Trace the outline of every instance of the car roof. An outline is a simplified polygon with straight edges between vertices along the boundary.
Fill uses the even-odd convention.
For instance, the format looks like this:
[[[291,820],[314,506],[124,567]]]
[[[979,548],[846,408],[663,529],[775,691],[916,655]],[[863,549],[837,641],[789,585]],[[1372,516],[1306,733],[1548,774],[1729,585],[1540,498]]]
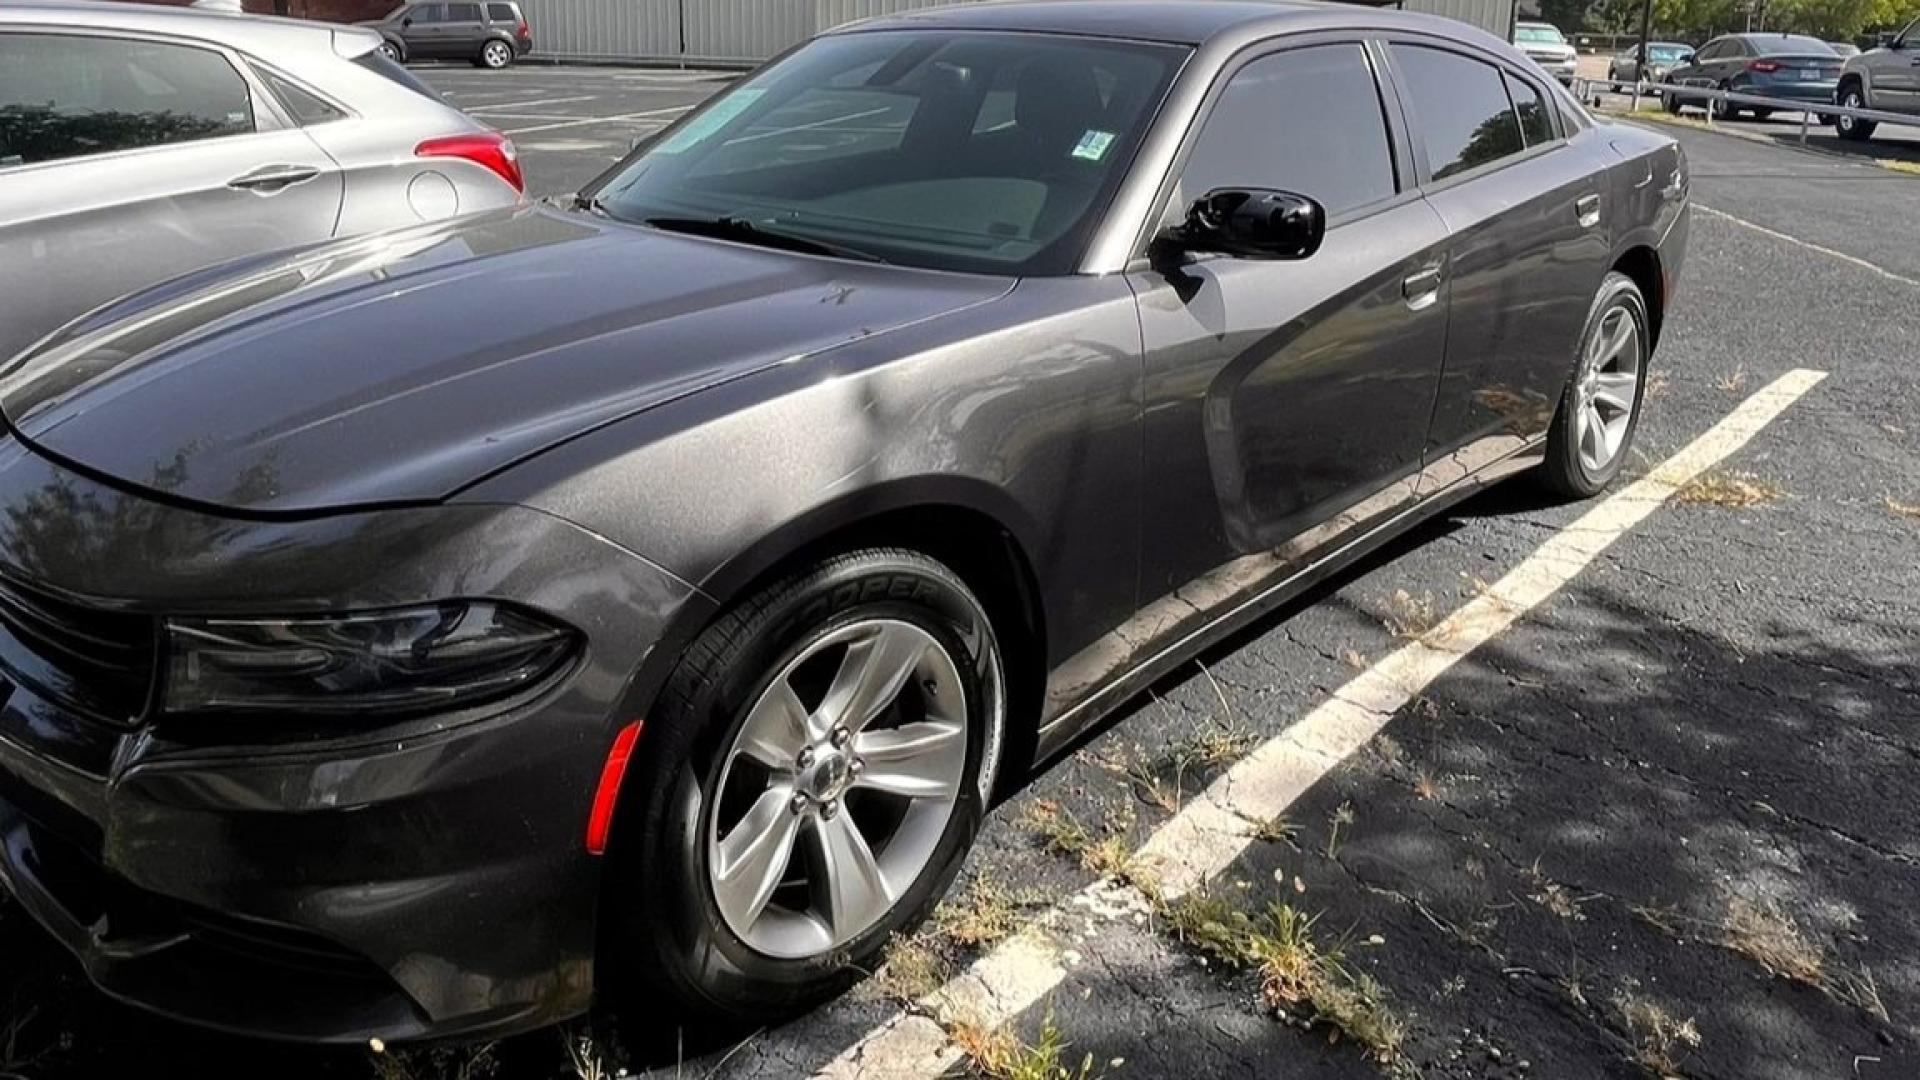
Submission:
[[[1099,4],[1075,0],[990,0],[986,2],[928,8],[879,17],[843,26],[829,33],[895,29],[955,29],[1042,32],[1199,46],[1218,38],[1245,33],[1266,34],[1317,29],[1405,28],[1484,43],[1499,40],[1457,20],[1391,10],[1375,5],[1393,2],[1325,3],[1314,0],[1105,0]]]
[[[0,26],[44,25],[60,29],[71,28],[117,30],[191,38],[254,54],[285,49],[332,49],[344,56],[354,56],[378,45],[378,35],[369,30],[335,24],[180,7],[133,3],[100,3],[77,0],[8,0],[0,5]]]

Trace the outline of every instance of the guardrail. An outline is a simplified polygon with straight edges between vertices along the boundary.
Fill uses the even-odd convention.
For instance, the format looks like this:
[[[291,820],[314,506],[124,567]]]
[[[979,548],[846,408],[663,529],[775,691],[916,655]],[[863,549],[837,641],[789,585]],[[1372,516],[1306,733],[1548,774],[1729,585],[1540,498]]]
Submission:
[[[1699,101],[1706,104],[1707,123],[1710,128],[1714,122],[1713,102],[1784,112],[1799,111],[1802,115],[1798,141],[1804,145],[1815,116],[1823,127],[1841,116],[1883,124],[1920,127],[1920,116],[1872,109],[1852,108],[1830,103],[1811,102],[1678,84],[1635,82],[1632,91],[1632,112],[1638,112],[1640,98],[1645,97]],[[1572,89],[1577,99],[1598,106],[1600,88],[1618,85],[1606,79],[1575,78]]]

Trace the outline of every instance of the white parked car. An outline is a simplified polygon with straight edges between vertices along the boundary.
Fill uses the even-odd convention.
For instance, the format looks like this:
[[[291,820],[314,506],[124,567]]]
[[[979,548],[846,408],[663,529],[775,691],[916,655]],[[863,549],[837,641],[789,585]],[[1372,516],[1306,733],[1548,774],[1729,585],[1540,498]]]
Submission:
[[[1533,22],[1517,22],[1513,32],[1513,44],[1532,60],[1563,84],[1570,84],[1577,73],[1577,58],[1575,49],[1565,38],[1559,29],[1550,24]]]

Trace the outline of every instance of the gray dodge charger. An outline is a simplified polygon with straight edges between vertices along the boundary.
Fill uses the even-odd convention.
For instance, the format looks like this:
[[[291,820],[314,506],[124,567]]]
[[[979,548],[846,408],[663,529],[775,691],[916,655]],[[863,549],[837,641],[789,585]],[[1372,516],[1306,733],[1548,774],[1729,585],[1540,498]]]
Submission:
[[[1568,498],[1596,494],[1621,472],[1686,245],[1688,174],[1672,141],[1596,121],[1513,47],[1457,23],[1354,6],[1197,2],[967,5],[843,27],[781,57],[642,146],[563,207],[521,207],[231,264],[147,290],[68,326],[5,368],[0,394],[0,879],[109,995],[198,1024],[285,1038],[336,1041],[497,1034],[574,1016],[600,994],[627,994],[689,1025],[763,1024],[842,992],[941,897],[994,798],[1156,677],[1456,499],[1523,472]]]

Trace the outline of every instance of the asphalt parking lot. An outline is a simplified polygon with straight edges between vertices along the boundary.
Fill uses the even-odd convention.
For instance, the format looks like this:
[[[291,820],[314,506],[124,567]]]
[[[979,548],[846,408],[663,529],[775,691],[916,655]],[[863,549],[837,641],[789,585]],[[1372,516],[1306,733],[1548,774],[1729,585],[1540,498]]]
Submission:
[[[14,907],[0,906],[0,1076],[589,1077],[652,1071],[660,1077],[937,1076],[1034,1057],[1013,1045],[1058,1042],[1065,1076],[1262,1076],[1897,1078],[1920,1076],[1920,677],[1920,270],[1920,177],[1849,159],[1670,126],[1692,161],[1695,207],[1690,262],[1659,347],[1628,498],[1557,505],[1517,482],[1464,504],[1157,686],[994,813],[946,910],[876,978],[813,1016],[718,1047],[606,1018],[478,1049],[298,1051],[183,1031],[98,1000]],[[516,137],[534,195],[569,193],[730,76],[711,73],[523,65],[501,73],[422,68],[454,101]],[[1343,706],[1362,698],[1375,713],[1353,753],[1323,754],[1304,782],[1224,847],[1193,822],[1243,799]],[[1184,883],[1168,854],[1219,853],[1204,884]],[[1307,1003],[1344,1009],[1346,1033],[1294,1021]],[[1450,650],[1447,666],[1419,666],[1430,650]]]

